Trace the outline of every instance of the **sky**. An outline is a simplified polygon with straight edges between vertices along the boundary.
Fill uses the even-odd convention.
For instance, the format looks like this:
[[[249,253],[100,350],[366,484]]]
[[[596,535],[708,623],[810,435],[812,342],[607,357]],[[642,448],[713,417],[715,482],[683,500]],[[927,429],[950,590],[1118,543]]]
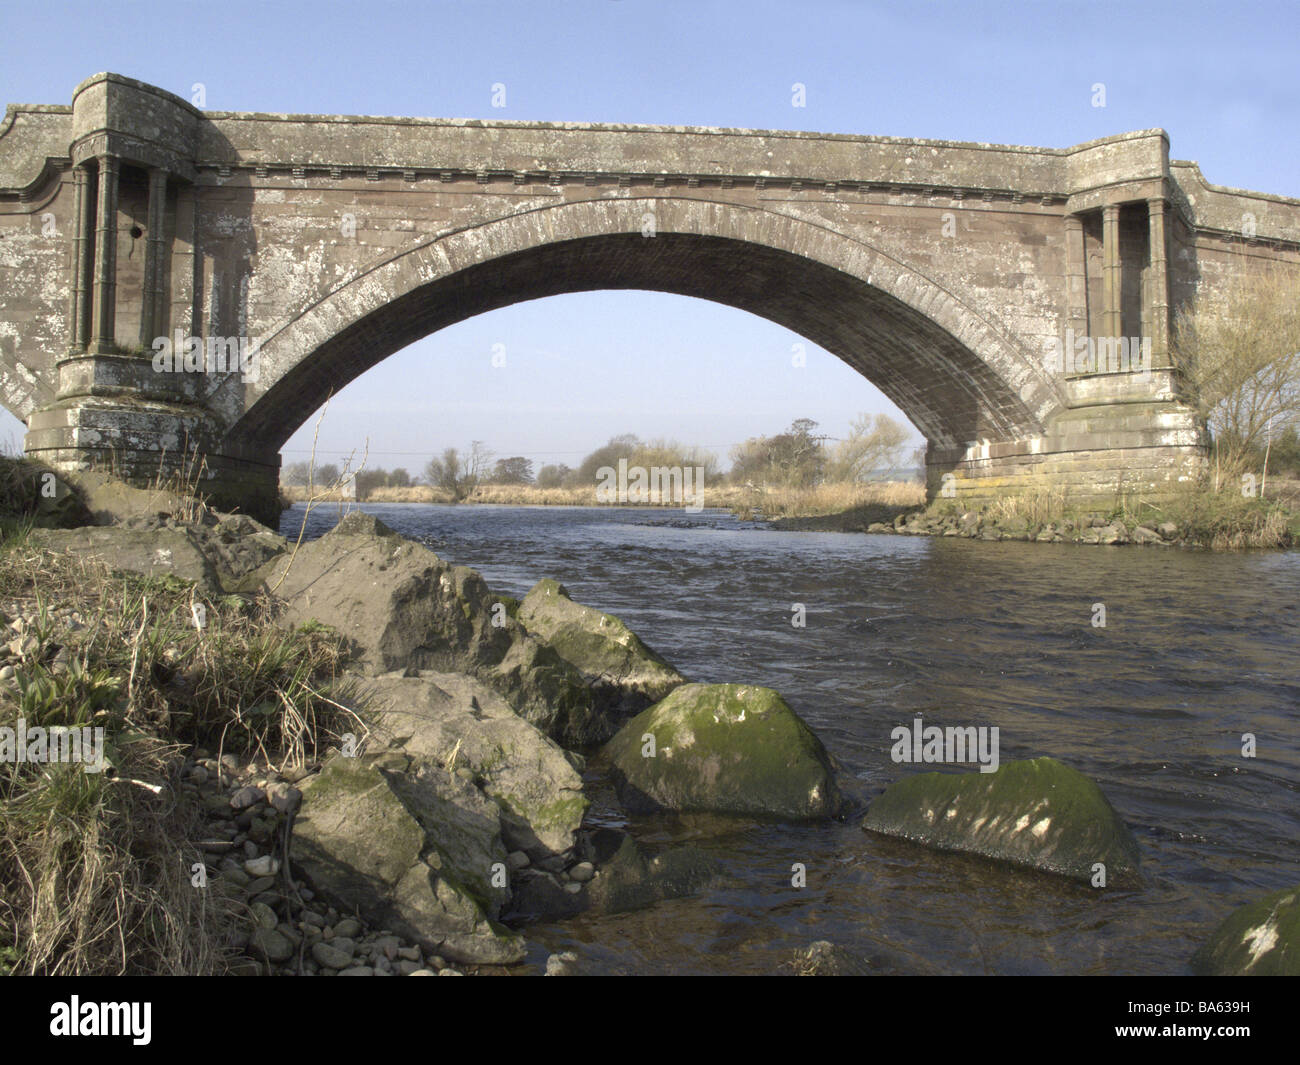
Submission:
[[[1172,158],[1196,160],[1212,183],[1300,197],[1300,3],[998,2],[890,2],[607,0],[297,3],[18,3],[0,0],[0,103],[68,103],[77,82],[106,69],[160,86],[188,99],[202,83],[206,109],[748,127],[1066,147],[1103,136],[1158,126],[1169,132]],[[335,461],[369,444],[368,466],[419,468],[442,448],[482,440],[494,453],[572,464],[616,433],[673,438],[719,451],[807,416],[836,438],[860,412],[900,414],[863,376],[793,333],[741,311],[687,297],[643,292],[596,292],[519,303],[442,330],[385,360],[334,397],[319,430],[318,461]],[[314,416],[287,442],[284,462],[304,460],[313,446]],[[0,411],[0,447],[21,442],[23,425]],[[805,343],[806,366],[793,367],[792,345]],[[496,84],[506,86],[506,107],[491,106]],[[793,84],[805,85],[804,107],[793,107]],[[1098,82],[1105,84],[1105,107],[1092,106]]]

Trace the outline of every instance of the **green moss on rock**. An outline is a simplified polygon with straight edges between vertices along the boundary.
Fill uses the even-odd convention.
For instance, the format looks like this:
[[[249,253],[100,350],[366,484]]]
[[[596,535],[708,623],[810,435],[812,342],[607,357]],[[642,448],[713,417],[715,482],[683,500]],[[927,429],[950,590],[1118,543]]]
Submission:
[[[1005,763],[995,773],[925,773],[911,776],[892,785],[870,805],[863,829],[917,842],[941,850],[968,852],[1093,883],[1098,862],[1104,865],[1107,886],[1140,881],[1138,845],[1094,781],[1052,758],[1043,758]]]
[[[621,801],[632,813],[671,810],[751,815],[800,820],[834,816],[843,805],[830,759],[818,738],[774,690],[757,686],[686,684],[630,721],[606,748]]]
[[[1300,976],[1300,886],[1276,892],[1240,907],[1226,918],[1192,959],[1192,967],[1199,975],[1220,975]]]

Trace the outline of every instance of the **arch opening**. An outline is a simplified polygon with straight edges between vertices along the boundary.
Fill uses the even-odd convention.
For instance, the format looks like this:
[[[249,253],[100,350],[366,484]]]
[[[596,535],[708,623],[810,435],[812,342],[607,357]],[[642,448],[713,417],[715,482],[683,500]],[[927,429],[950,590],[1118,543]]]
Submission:
[[[937,449],[959,449],[977,441],[1026,439],[1043,431],[1043,414],[1058,404],[1053,385],[1020,349],[943,289],[845,236],[787,217],[729,206],[721,223],[711,213],[704,224],[664,226],[652,237],[628,231],[626,202],[615,225],[603,217],[583,235],[551,239],[564,219],[513,217],[446,235],[396,258],[347,285],[275,331],[262,348],[272,376],[226,437],[242,453],[275,453],[328,396],[391,355],[447,326],[511,304],[567,293],[633,288],[701,298],[757,314],[836,354],[882,391]],[[736,227],[733,213],[761,215],[762,235],[723,236],[717,230]],[[537,208],[523,216],[608,208],[606,203]],[[676,221],[700,222],[700,209],[718,206],[691,202]],[[852,269],[830,265],[837,257]]]

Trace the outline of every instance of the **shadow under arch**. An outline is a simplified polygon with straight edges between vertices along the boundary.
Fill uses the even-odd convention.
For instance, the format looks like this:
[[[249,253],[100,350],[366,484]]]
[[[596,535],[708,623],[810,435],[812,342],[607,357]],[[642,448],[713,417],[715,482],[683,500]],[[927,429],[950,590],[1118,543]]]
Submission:
[[[1064,404],[1055,383],[1019,344],[951,292],[879,250],[834,229],[777,211],[685,197],[629,197],[549,205],[446,232],[371,267],[273,329],[262,343],[258,389],[246,411],[229,429],[224,440],[232,452],[273,454],[334,391],[402,348],[449,325],[514,303],[567,293],[608,289],[642,289],[698,297],[746,310],[786,327],[840,357],[868,378],[925,434],[932,448],[955,449],[976,441],[1018,440],[1041,433],[1046,420]],[[642,235],[648,219],[655,235]]]

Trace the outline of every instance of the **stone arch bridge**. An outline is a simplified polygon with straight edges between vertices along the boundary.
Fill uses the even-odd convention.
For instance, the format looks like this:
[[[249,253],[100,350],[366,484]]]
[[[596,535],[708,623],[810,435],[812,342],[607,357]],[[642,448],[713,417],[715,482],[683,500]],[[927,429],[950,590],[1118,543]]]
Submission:
[[[1062,149],[730,129],[202,112],[177,95],[107,72],[84,80],[68,105],[10,105],[0,126],[0,402],[27,424],[26,453],[67,471],[107,464],[142,480],[174,467],[188,447],[206,455],[209,494],[264,519],[274,517],[280,447],[326,397],[386,357],[440,327],[522,300],[581,290],[634,287],[708,298],[766,317],[829,349],[873,381],[927,436],[928,490],[977,499],[1050,483],[1086,499],[1167,488],[1203,460],[1204,436],[1168,358],[1172,315],[1198,293],[1265,259],[1300,273],[1300,201],[1209,185],[1194,163],[1171,161],[1164,131],[1139,131]]]

